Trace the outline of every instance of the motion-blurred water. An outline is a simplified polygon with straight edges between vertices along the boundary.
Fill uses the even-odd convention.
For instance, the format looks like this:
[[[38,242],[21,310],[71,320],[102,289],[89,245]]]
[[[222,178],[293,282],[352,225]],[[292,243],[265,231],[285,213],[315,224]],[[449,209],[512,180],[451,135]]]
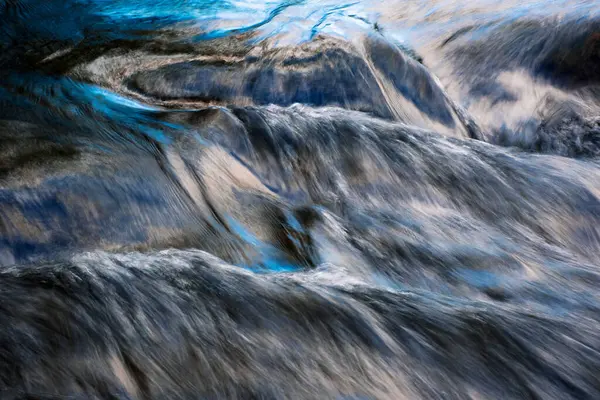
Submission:
[[[593,399],[600,398],[600,3],[592,1],[353,1],[231,1],[1,0],[0,9],[0,398],[12,399]]]

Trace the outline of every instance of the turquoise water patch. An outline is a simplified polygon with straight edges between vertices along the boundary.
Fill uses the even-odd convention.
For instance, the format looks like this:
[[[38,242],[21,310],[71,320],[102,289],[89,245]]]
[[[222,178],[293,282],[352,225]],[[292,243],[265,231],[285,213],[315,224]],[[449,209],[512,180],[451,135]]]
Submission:
[[[481,271],[469,269],[459,269],[454,273],[459,277],[466,282],[471,285],[480,288],[498,287],[503,281],[497,274],[487,271]]]
[[[303,269],[301,265],[290,263],[287,259],[281,252],[274,247],[268,244],[263,242],[234,219],[230,217],[226,217],[227,224],[239,238],[249,244],[258,252],[259,256],[255,263],[251,265],[242,264],[239,266],[256,273],[277,273],[298,271]]]

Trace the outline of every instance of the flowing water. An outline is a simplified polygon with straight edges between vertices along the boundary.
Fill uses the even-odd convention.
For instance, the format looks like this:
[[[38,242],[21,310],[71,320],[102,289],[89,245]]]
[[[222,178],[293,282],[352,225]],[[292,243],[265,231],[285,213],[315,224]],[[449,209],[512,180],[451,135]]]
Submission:
[[[0,399],[600,399],[600,5],[597,1],[379,0],[250,0],[0,0]]]

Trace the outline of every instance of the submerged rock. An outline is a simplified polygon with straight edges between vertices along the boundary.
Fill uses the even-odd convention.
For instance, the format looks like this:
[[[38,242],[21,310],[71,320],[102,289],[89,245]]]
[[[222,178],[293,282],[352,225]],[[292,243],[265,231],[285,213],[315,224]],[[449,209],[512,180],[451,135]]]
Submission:
[[[76,76],[141,98],[147,102],[170,107],[218,105],[273,105],[288,106],[298,102],[315,107],[334,106],[365,112],[381,118],[402,121],[457,137],[477,136],[476,127],[458,108],[446,94],[436,78],[422,65],[403,52],[399,47],[378,34],[366,36],[355,44],[323,36],[301,45],[270,48],[249,47],[245,55],[224,51],[217,54],[209,44],[204,44],[187,57],[183,54],[162,55],[154,52],[140,52],[124,55],[119,52],[110,52],[89,63],[76,68],[72,73]],[[243,38],[214,39],[213,46],[218,49],[224,41],[243,41]]]

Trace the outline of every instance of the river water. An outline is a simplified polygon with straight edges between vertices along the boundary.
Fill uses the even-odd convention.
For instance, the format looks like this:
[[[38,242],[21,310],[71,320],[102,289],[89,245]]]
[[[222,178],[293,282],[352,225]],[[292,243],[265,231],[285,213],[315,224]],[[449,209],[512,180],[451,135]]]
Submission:
[[[384,1],[50,0],[1,0],[0,11],[0,328],[0,399],[599,399],[600,393],[600,6],[596,1]]]

